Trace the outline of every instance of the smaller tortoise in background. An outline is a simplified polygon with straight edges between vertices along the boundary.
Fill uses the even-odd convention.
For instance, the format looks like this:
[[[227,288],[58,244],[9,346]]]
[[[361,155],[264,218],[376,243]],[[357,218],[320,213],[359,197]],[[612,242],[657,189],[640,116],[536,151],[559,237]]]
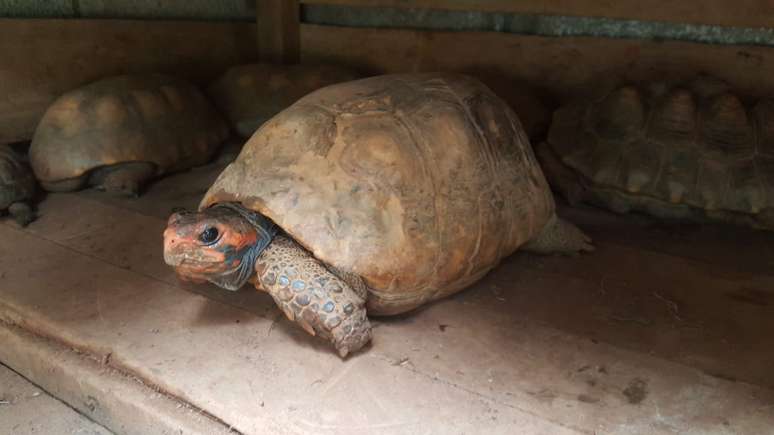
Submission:
[[[360,348],[372,338],[368,315],[400,314],[467,288],[518,248],[540,252],[574,252],[592,249],[588,238],[573,225],[556,217],[553,198],[516,114],[484,85],[468,76],[449,74],[409,74],[381,76],[330,86],[311,93],[264,124],[248,142],[237,159],[224,170],[202,200],[199,211],[173,214],[164,233],[164,259],[185,279],[210,282],[234,291],[252,278],[257,288],[267,291],[289,319],[297,322],[309,333],[331,341],[342,356]]]
[[[146,181],[162,174],[185,169],[208,162],[228,135],[228,126],[201,91],[184,80],[158,74],[131,76],[119,76],[101,80],[62,95],[46,111],[35,132],[30,150],[30,161],[36,176],[46,191],[72,191],[91,185],[103,190],[136,196]]]
[[[628,85],[617,88],[597,101],[571,104],[557,110],[554,115],[547,142],[538,146],[537,153],[548,179],[571,203],[588,202],[618,212],[640,211],[659,217],[698,220],[712,219],[774,231],[774,100],[764,99],[746,105],[720,81],[703,76],[682,86],[668,86],[662,83],[640,86]]]
[[[248,139],[262,124],[281,111],[287,108],[303,96],[325,86],[357,79],[360,75],[345,67],[330,65],[283,65],[263,63],[234,66],[210,85],[208,93],[220,110],[226,115],[237,134]]]
[[[33,198],[36,192],[36,182],[31,170],[21,157],[9,145],[0,145],[0,211],[9,214],[20,226],[25,226],[34,220],[35,216],[29,203]]]

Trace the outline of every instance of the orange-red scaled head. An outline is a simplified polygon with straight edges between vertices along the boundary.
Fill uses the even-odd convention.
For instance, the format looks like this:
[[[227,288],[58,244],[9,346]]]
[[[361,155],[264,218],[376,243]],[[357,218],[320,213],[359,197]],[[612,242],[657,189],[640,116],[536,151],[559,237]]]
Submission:
[[[255,219],[250,219],[245,215],[248,211],[240,212],[237,207],[212,207],[199,212],[177,212],[170,215],[164,235],[164,259],[167,264],[174,267],[180,278],[196,282],[209,281],[230,290],[237,290],[253,275],[255,259],[269,243],[273,234],[256,226]]]

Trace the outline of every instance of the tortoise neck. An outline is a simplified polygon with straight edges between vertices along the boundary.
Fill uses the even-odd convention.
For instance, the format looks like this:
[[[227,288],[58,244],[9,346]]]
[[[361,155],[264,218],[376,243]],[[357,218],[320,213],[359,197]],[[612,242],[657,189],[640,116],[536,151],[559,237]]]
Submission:
[[[252,225],[255,229],[257,233],[256,242],[248,247],[240,256],[241,260],[238,267],[230,272],[210,279],[211,282],[223,288],[230,290],[238,290],[248,281],[255,271],[255,265],[256,261],[261,254],[271,242],[278,232],[277,226],[270,220],[261,214],[246,208],[238,203],[220,203],[213,206],[227,208],[237,213]]]
[[[266,246],[277,233],[277,226],[269,219],[260,213],[247,208],[236,202],[215,203],[212,207],[226,208],[235,212],[248,221],[258,232],[260,237],[266,238]]]

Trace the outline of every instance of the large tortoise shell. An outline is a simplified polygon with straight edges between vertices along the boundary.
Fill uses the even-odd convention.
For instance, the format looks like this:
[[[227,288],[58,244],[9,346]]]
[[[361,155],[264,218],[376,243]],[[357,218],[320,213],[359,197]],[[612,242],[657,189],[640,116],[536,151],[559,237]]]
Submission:
[[[719,81],[701,77],[693,82],[672,86],[661,83],[621,86],[596,101],[569,104],[555,112],[548,140],[549,147],[563,164],[580,176],[577,182],[586,188],[585,196],[599,204],[620,212],[639,210],[662,216],[682,217],[701,216],[774,229],[774,100],[766,99],[744,102]],[[552,172],[549,164],[545,164],[549,179],[561,186],[560,176]]]
[[[262,126],[245,146],[238,159],[225,169],[202,200],[202,209],[219,202],[236,201],[267,216],[322,261],[343,271],[360,275],[372,290],[368,303],[370,314],[395,314],[460,290],[477,280],[544,227],[554,210],[553,199],[515,112],[480,82],[467,76],[443,74],[383,75],[327,87],[306,96]]]
[[[184,80],[159,74],[118,76],[101,80],[69,92],[58,98],[48,109],[37,127],[30,150],[31,165],[38,179],[44,182],[54,182],[78,177],[98,167],[126,162],[150,162],[156,164],[159,174],[206,163],[228,135],[228,126],[199,89]]]

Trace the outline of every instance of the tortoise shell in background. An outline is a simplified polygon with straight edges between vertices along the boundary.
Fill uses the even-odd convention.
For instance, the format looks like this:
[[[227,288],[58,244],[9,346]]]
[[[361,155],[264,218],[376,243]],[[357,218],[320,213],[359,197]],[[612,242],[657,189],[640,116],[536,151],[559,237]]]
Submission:
[[[368,312],[374,314],[396,314],[460,290],[473,283],[543,229],[554,213],[553,198],[517,116],[504,102],[476,79],[461,75],[429,73],[379,76],[327,87],[311,93],[264,124],[248,142],[239,157],[224,170],[200,203],[202,209],[217,203],[235,201],[270,218],[321,261],[343,272],[361,275],[369,287]]]
[[[129,162],[148,162],[155,165],[156,175],[188,168],[208,162],[229,134],[227,124],[200,90],[184,80],[160,74],[118,76],[101,80],[66,93],[57,99],[45,113],[35,132],[30,150],[30,161],[36,176],[43,186],[81,177],[97,168]]]
[[[539,147],[538,154],[549,181],[572,202],[586,201],[618,212],[639,211],[660,217],[717,220],[772,230],[774,226],[774,100],[743,101],[718,80],[707,77],[700,77],[689,83],[673,86],[662,83],[621,86],[596,101],[570,104],[555,111],[547,142]]]
[[[361,77],[358,73],[345,67],[329,65],[285,65],[262,63],[233,66],[209,86],[208,93],[218,107],[228,118],[233,129],[242,137],[249,138],[263,123],[307,94],[325,86],[357,79]]]

